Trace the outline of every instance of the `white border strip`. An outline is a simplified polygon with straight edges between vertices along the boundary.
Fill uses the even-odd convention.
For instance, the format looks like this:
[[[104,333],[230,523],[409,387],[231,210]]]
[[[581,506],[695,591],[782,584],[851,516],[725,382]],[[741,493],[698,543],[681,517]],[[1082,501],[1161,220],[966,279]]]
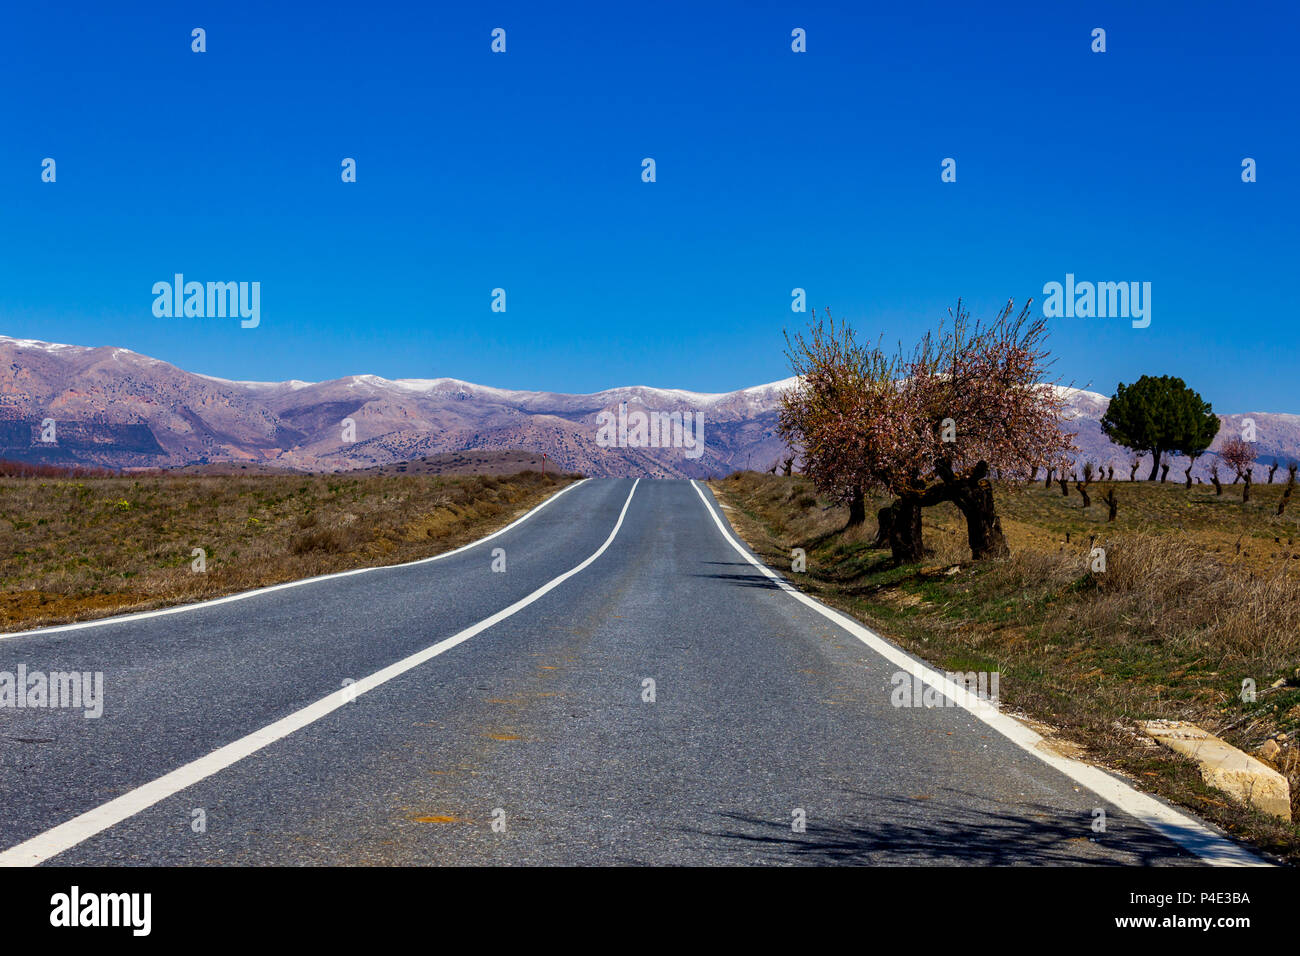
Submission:
[[[784,578],[767,567],[735,540],[697,483],[693,479],[692,484],[726,541],[749,562],[787,593],[848,632],[887,660],[937,690],[1024,750],[1210,864],[1230,866],[1270,866],[1268,862],[1213,832],[1206,826],[1095,767],[1062,756],[1046,749],[1042,736],[986,701],[980,700],[942,674],[933,670],[846,615],[832,609],[796,588]]]
[[[449,650],[517,613],[592,564],[610,547],[620,529],[640,479],[635,480],[614,527],[603,544],[585,560],[513,604],[450,637],[374,673],[267,726],[7,850],[0,853],[0,866],[35,866],[75,846],[180,791],[211,776],[275,742],[311,724],[367,692]]]
[[[508,525],[484,537],[452,550],[429,557],[392,565],[378,565],[304,578],[199,602],[174,606],[150,611],[130,613],[63,625],[59,625],[30,630],[0,633],[0,640],[17,637],[35,636],[72,631],[170,615],[243,600],[257,596],[327,580],[377,571],[415,566],[444,559],[478,546],[507,532],[524,522],[569,491],[588,480],[583,478],[566,486]]]

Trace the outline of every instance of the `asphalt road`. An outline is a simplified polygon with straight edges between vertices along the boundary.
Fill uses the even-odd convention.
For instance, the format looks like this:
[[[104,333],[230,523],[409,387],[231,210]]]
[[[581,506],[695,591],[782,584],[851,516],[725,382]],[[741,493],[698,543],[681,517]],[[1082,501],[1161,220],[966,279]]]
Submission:
[[[890,704],[897,665],[779,587],[729,544],[691,482],[590,480],[573,488],[497,538],[438,561],[325,580],[165,616],[129,618],[98,627],[0,638],[0,670],[103,672],[104,715],[87,720],[80,710],[0,708],[0,852],[0,862],[71,864],[1161,864],[1202,862],[1186,848],[1098,796],[960,707],[904,708]],[[458,634],[457,641],[372,687],[364,679]],[[247,742],[248,736],[297,714],[300,726]],[[197,760],[192,782],[152,784]],[[210,755],[237,742],[251,751],[219,762]],[[513,606],[511,613],[466,637],[464,631]],[[350,680],[362,691],[349,703],[336,700]],[[528,596],[588,561],[531,603]],[[1106,810],[1105,833],[1092,829],[1098,806]],[[504,549],[506,571],[491,570],[496,548]],[[302,711],[333,695],[336,703],[304,716]]]

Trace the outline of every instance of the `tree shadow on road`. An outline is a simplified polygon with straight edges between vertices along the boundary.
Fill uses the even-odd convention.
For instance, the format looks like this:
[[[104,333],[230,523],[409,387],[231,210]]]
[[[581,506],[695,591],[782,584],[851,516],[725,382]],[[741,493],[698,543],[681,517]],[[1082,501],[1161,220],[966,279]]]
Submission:
[[[947,865],[952,866],[1069,865],[1146,865],[1199,862],[1190,853],[1137,822],[1114,813],[1107,822],[1107,833],[1092,832],[1093,816],[1085,811],[1072,816],[1059,808],[1033,804],[1019,804],[1015,811],[978,810],[933,796],[926,800],[861,794],[879,808],[878,815],[849,822],[824,819],[810,809],[804,833],[793,832],[790,824],[737,812],[720,812],[715,815],[726,822],[717,831],[696,831],[736,855],[735,863],[796,863],[812,865]],[[965,799],[988,802],[974,795]]]
[[[727,567],[751,568],[750,573],[726,573],[696,574],[692,577],[709,578],[726,581],[748,587],[755,587],[770,590],[780,590],[780,585],[760,572],[747,562],[703,562],[706,564]]]

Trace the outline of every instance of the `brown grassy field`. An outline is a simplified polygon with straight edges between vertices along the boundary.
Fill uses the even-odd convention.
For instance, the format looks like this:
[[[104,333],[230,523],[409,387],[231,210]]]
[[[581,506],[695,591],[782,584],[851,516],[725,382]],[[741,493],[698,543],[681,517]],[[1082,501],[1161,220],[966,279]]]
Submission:
[[[959,512],[948,504],[925,510],[924,533],[933,555],[920,564],[894,568],[887,552],[871,548],[876,521],[844,532],[847,509],[827,503],[804,478],[742,472],[711,483],[733,523],[760,556],[799,587],[852,614],[945,671],[1000,671],[1002,704],[1044,723],[1096,761],[1137,779],[1140,784],[1275,852],[1300,863],[1300,829],[1228,803],[1223,795],[1204,786],[1194,765],[1150,743],[1133,729],[1138,718],[1190,719],[1253,754],[1270,740],[1280,749],[1266,761],[1290,777],[1294,819],[1300,820],[1300,549],[1300,508],[1275,516],[1282,485],[1255,485],[1251,503],[1242,505],[1240,484],[1217,496],[1209,486],[1115,482],[1120,502],[1116,522],[1106,522],[1105,483],[1090,487],[1093,505],[1085,510],[1074,486],[1064,498],[1057,487],[996,485],[997,507],[1013,553],[1008,558],[972,564]],[[794,547],[807,550],[807,573],[789,573]],[[1092,571],[1092,548],[1105,549],[1106,571]],[[1242,701],[1242,681],[1255,681],[1256,701]]]
[[[0,630],[17,630],[210,598],[313,575],[371,565],[391,564],[430,556],[474,540],[508,523],[578,476],[522,472],[507,476],[248,475],[208,476],[161,475],[84,478],[0,478]],[[206,572],[192,571],[194,548],[206,551]]]

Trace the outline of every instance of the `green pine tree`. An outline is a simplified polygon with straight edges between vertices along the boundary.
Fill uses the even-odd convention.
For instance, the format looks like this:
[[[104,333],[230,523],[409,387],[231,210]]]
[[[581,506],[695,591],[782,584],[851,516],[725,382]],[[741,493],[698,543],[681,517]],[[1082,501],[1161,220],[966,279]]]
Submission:
[[[1141,452],[1152,452],[1153,462],[1148,480],[1156,479],[1163,454],[1177,452],[1194,458],[1206,451],[1219,430],[1220,422],[1209,404],[1179,378],[1171,376],[1152,377],[1144,375],[1129,387],[1120,383],[1101,422],[1102,429],[1113,442]]]

